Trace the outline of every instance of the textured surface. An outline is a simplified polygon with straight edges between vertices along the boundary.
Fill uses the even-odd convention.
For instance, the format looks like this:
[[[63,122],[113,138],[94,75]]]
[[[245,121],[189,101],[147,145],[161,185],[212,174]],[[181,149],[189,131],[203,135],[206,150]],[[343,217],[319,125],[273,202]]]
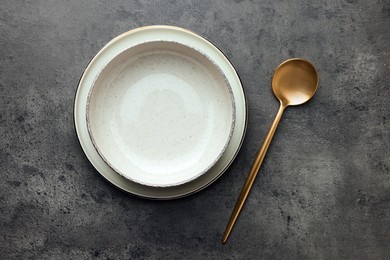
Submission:
[[[0,180],[0,259],[9,259],[305,259],[390,259],[390,135],[389,131],[390,97],[390,5],[388,1],[238,1],[79,1],[2,1],[0,11]],[[72,111],[74,93],[83,70],[93,55],[113,37],[130,29],[151,24],[176,25],[194,30],[214,42],[229,56],[239,72],[248,97],[249,109],[248,131],[242,150],[234,163],[222,178],[204,191],[183,199],[172,201],[149,201],[136,198],[117,190],[101,178],[81,152],[73,126]],[[305,106],[290,108],[286,111],[253,189],[227,245],[220,244],[221,236],[250,165],[276,113],[278,104],[271,92],[270,81],[273,70],[282,60],[297,56],[309,59],[317,66],[320,76],[320,86],[315,98]]]

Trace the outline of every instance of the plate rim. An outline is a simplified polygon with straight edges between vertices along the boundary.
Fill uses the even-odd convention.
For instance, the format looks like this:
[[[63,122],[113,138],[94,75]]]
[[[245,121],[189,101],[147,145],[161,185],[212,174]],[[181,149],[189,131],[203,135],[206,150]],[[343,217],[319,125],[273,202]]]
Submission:
[[[90,163],[103,179],[116,188],[126,193],[136,197],[152,200],[169,200],[181,198],[194,194],[208,187],[222,176],[234,161],[241,148],[246,135],[248,122],[248,105],[246,92],[242,84],[241,78],[232,62],[229,58],[220,48],[207,38],[191,30],[169,25],[149,25],[136,28],[125,32],[115,37],[108,42],[94,54],[85,67],[79,79],[74,96],[73,113],[74,113],[73,120],[73,124],[77,139],[83,153]],[[80,84],[87,70],[91,64],[97,57],[99,53],[104,51],[113,42],[121,38],[126,36],[130,33],[134,33],[140,31],[147,30],[150,29],[169,29],[183,32],[199,38],[214,47],[218,53],[224,57],[227,61],[239,83],[239,87],[242,93],[242,100],[244,108],[243,128],[240,140],[234,153],[229,161],[218,174],[217,174],[209,181],[203,185],[185,193],[169,196],[150,196],[136,193],[119,186],[115,183],[114,183],[97,169],[89,157],[86,151],[78,132],[79,132],[76,117],[77,101],[80,89]],[[128,181],[130,180],[126,179],[124,180]],[[146,188],[150,187],[144,186]]]

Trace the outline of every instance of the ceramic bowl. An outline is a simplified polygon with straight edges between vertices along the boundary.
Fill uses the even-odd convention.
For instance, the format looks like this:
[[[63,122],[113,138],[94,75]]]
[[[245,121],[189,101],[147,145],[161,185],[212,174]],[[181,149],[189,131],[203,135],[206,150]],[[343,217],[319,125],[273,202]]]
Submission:
[[[224,152],[231,138],[235,122],[235,106],[231,86],[222,71],[212,60],[195,48],[181,43],[168,41],[147,41],[128,48],[109,61],[98,74],[88,95],[86,116],[89,135],[95,148],[101,157],[111,168],[124,177],[139,184],[157,187],[165,187],[181,185],[197,178],[208,171],[218,160]]]

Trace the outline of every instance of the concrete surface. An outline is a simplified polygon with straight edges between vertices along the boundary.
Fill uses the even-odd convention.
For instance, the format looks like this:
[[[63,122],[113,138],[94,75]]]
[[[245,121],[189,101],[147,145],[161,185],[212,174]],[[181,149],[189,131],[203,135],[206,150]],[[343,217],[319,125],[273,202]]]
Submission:
[[[390,1],[340,1],[336,0],[318,1],[221,1],[90,1],[33,0],[27,1],[1,1],[0,10],[0,259],[390,259],[390,149],[389,145],[390,79]],[[169,24],[191,29],[210,39],[229,56],[240,74],[249,101],[249,125],[244,145],[235,162],[222,178],[204,191],[183,199],[172,201],[147,201],[126,194],[109,185],[92,167],[79,146],[73,125],[73,100],[79,78],[88,62],[110,39],[130,29],[149,24]],[[273,70],[280,62],[291,57],[305,57],[317,65],[320,77],[320,86],[314,99],[306,105],[287,109],[243,212],[227,245],[220,244],[221,236],[250,165],[277,111],[278,103],[271,92],[270,81]]]

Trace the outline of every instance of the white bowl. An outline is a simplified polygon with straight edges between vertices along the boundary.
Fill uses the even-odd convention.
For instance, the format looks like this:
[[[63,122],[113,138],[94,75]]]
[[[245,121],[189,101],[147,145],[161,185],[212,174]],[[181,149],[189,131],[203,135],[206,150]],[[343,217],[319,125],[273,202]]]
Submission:
[[[235,118],[234,98],[229,83],[219,67],[203,53],[185,44],[171,41],[147,41],[133,46],[120,53],[107,63],[95,79],[87,100],[87,121],[88,131],[95,148],[104,161],[119,174],[132,181],[149,186],[160,187],[177,186],[195,179],[209,170],[219,159],[228,145],[234,128]]]

